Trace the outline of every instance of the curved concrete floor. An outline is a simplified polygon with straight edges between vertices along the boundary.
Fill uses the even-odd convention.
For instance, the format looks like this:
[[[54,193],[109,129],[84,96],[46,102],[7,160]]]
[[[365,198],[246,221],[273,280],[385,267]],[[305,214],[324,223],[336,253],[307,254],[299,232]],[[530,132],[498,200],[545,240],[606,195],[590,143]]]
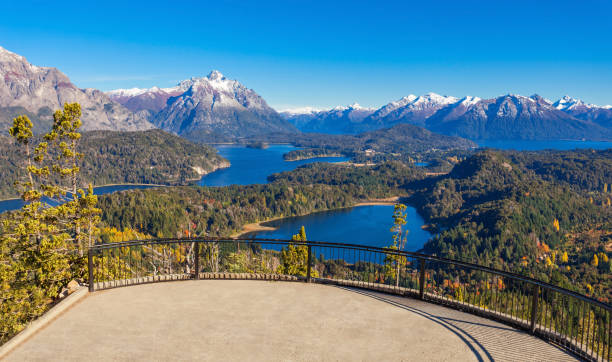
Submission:
[[[568,354],[545,342],[499,323],[417,300],[330,286],[292,282],[246,281],[235,280],[205,280],[153,284],[114,289],[91,294],[7,355],[8,361],[41,360],[242,360],[375,360],[379,361],[402,360],[448,360],[459,361],[482,360],[573,360]]]

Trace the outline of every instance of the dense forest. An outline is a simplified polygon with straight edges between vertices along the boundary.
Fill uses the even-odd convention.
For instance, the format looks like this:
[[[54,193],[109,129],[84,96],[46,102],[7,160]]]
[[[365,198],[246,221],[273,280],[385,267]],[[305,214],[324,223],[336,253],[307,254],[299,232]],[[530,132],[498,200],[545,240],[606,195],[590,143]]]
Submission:
[[[193,235],[226,236],[241,229],[244,224],[267,220],[272,218],[304,215],[313,212],[352,206],[359,201],[371,198],[383,198],[401,193],[406,181],[421,177],[422,171],[397,163],[380,165],[372,168],[355,168],[348,166],[337,166],[318,164],[316,168],[305,168],[296,173],[288,172],[271,176],[272,183],[261,185],[214,187],[172,187],[142,190],[132,190],[99,196],[99,206],[102,210],[102,220],[109,225],[120,229],[133,228],[152,235],[171,237],[183,235],[184,231],[190,229]],[[301,182],[306,178],[314,177],[320,177],[327,181]],[[313,170],[315,174],[300,176]],[[319,167],[328,171],[320,172]]]
[[[612,209],[609,204],[610,195],[603,186],[600,190],[574,189],[559,179],[544,180],[531,169],[514,164],[504,153],[487,151],[476,155],[460,163],[447,175],[436,178],[412,195],[411,202],[427,220],[435,225],[440,233],[423,247],[425,252],[527,274],[552,283],[610,300],[612,290],[609,276],[611,271],[607,256],[612,245]],[[567,154],[549,158],[550,163],[567,162]],[[599,158],[605,157],[604,152],[596,152],[591,162],[597,163]],[[609,161],[605,175],[610,183],[611,169]],[[574,177],[579,177],[586,169],[576,169]],[[592,262],[599,258],[606,262]]]
[[[295,134],[273,134],[255,137],[255,139],[272,143],[290,143],[297,147],[302,147],[306,149],[292,151],[287,155],[287,159],[292,160],[333,154],[344,155],[352,158],[357,162],[378,162],[392,160],[401,160],[405,162],[412,162],[416,159],[428,160],[438,157],[443,154],[470,150],[478,146],[474,142],[461,138],[437,134],[420,127],[407,124],[400,124],[393,127],[374,131],[366,132],[356,135],[340,135],[309,133]]]
[[[611,271],[608,256],[612,250],[612,211],[609,186],[612,181],[612,160],[609,156],[610,152],[589,150],[534,153],[482,151],[460,162],[447,174],[431,177],[415,177],[405,178],[400,174],[382,176],[377,174],[376,169],[381,170],[381,166],[347,169],[332,165],[308,165],[291,172],[271,176],[269,180],[300,184],[320,183],[333,185],[389,181],[391,186],[409,196],[407,202],[416,208],[436,234],[424,247],[424,252],[455,259],[468,261],[525,274],[608,300],[612,297]],[[555,172],[563,165],[570,164],[581,160],[580,166],[564,168],[564,172]],[[571,180],[586,180],[577,183]]]
[[[102,218],[110,225],[118,227],[139,226],[143,232],[168,236],[178,235],[190,221],[203,235],[226,235],[239,229],[244,224],[276,217],[299,215],[324,209],[351,206],[359,200],[391,196],[402,196],[425,218],[436,235],[424,247],[424,252],[522,273],[610,301],[612,289],[608,256],[612,250],[612,210],[608,186],[612,181],[612,166],[608,151],[566,151],[542,153],[503,152],[486,150],[460,161],[450,173],[429,177],[422,168],[407,166],[400,162],[390,162],[372,166],[356,167],[319,163],[307,165],[292,171],[271,175],[268,185],[209,188],[194,187],[131,191],[100,197],[100,204],[104,212]],[[581,166],[565,168],[563,173],[554,172],[561,166],[581,159]],[[585,180],[582,184],[567,180]]]
[[[142,132],[127,132],[95,131],[83,133],[79,146],[80,151],[85,156],[80,160],[81,186],[91,183],[95,186],[122,183],[135,183],[176,185],[185,184],[220,167],[226,167],[230,164],[210,147],[193,143],[160,130],[151,130]],[[3,171],[0,175],[0,198],[16,197],[17,193],[12,185],[26,173],[19,166],[26,157],[11,138],[0,136],[0,167]]]

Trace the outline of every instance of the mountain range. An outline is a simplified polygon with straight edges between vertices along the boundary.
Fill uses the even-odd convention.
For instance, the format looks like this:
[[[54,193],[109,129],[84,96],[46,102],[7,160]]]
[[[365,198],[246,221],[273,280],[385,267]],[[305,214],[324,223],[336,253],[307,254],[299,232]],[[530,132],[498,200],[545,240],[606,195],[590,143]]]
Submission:
[[[566,96],[554,103],[537,95],[529,97],[510,94],[488,99],[469,96],[459,98],[429,93],[421,96],[410,95],[376,109],[359,108],[359,117],[356,122],[347,117],[337,117],[337,108],[330,110],[303,112],[284,111],[280,114],[301,130],[334,133],[357,133],[390,127],[402,123],[420,126],[439,133],[473,139],[509,139],[542,140],[567,139],[612,140],[612,107],[591,105]],[[354,112],[353,107],[344,107],[347,114]]]
[[[94,89],[81,89],[74,85],[67,76],[55,68],[47,67],[41,67],[30,64],[25,58],[0,47],[0,127],[7,129],[13,118],[21,114],[27,114],[33,122],[35,131],[39,133],[49,129],[52,122],[52,112],[62,107],[65,102],[77,102],[81,104],[83,114],[81,119],[83,123],[82,130],[114,130],[129,131],[150,129],[154,127],[147,119],[145,114],[138,112],[132,112],[120,104],[112,101],[105,93]]]
[[[191,140],[209,142],[230,141],[238,138],[273,132],[297,132],[296,128],[282,117],[266,103],[264,99],[251,89],[234,80],[227,79],[218,71],[212,71],[207,77],[193,78],[180,82],[176,87],[161,89],[156,87],[149,89],[116,90],[107,93],[110,98],[136,112],[148,112],[151,121],[155,126],[180,135]]]
[[[282,117],[288,120],[298,128],[301,132],[306,132],[338,134],[349,133],[352,129],[357,127],[364,119],[373,113],[375,109],[362,107],[356,103],[345,107],[340,106],[324,111],[309,109],[294,111],[285,111],[280,113]]]
[[[128,89],[113,90],[105,93],[94,89],[82,89],[73,84],[67,76],[55,68],[32,65],[23,57],[0,47],[0,127],[7,129],[13,118],[20,114],[26,114],[33,120],[35,133],[40,133],[49,128],[52,121],[52,112],[67,102],[80,102],[83,112],[83,130],[112,130],[129,131],[159,128],[195,141],[206,142],[225,142],[271,133],[315,132],[337,134],[348,133],[352,134],[392,127],[398,124],[409,124],[447,135],[476,139],[510,139],[543,140],[566,139],[612,140],[612,107],[592,105],[566,96],[554,103],[537,95],[529,97],[510,94],[488,99],[468,96],[460,98],[429,93],[421,96],[409,95],[379,108],[364,108],[357,104],[325,110],[276,111],[258,94],[237,81],[226,78],[219,71],[212,71],[207,77],[195,77],[182,81],[170,88]]]

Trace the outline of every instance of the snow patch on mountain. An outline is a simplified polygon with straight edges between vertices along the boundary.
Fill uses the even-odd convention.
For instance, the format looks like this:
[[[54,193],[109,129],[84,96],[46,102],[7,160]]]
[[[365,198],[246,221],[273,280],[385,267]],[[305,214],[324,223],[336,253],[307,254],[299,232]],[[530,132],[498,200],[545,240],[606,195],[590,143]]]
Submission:
[[[155,86],[151,88],[139,88],[121,89],[117,89],[105,92],[108,95],[112,97],[133,97],[141,95],[147,93],[157,93],[162,92],[167,93],[171,93],[179,90],[179,86],[172,87],[168,88],[160,88]]]
[[[457,103],[462,105],[466,107],[469,107],[477,103],[482,100],[481,98],[472,96],[465,96],[464,98],[460,99]]]

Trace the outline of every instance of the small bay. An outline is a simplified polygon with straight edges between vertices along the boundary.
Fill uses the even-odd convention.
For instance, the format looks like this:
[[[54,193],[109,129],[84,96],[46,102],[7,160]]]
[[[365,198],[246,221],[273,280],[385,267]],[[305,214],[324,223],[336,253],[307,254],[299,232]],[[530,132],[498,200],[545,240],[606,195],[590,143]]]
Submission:
[[[230,161],[231,167],[218,170],[202,177],[198,184],[204,186],[226,186],[234,184],[242,185],[267,183],[267,177],[274,173],[292,170],[302,165],[315,162],[341,162],[349,160],[344,157],[327,157],[315,158],[297,161],[287,161],[283,160],[283,154],[299,148],[290,145],[274,144],[264,149],[252,148],[241,145],[216,145],[219,154]],[[152,185],[119,184],[95,187],[93,192],[98,195],[133,189],[143,189],[157,186]],[[21,208],[24,203],[21,199],[0,200],[0,213]]]
[[[221,156],[229,160],[231,164],[230,168],[221,169],[204,176],[198,183],[198,185],[207,186],[217,186],[238,185],[261,184],[267,183],[267,177],[272,174],[292,170],[302,165],[315,162],[339,162],[348,161],[348,158],[342,157],[325,157],[308,159],[296,161],[285,161],[282,154],[298,149],[294,146],[282,144],[273,144],[264,149],[256,148],[251,148],[241,145],[219,145],[215,146]]]

